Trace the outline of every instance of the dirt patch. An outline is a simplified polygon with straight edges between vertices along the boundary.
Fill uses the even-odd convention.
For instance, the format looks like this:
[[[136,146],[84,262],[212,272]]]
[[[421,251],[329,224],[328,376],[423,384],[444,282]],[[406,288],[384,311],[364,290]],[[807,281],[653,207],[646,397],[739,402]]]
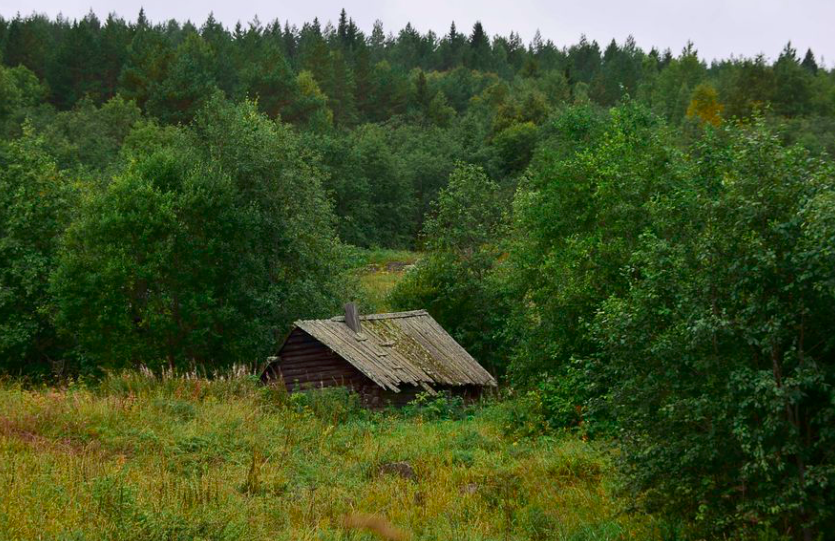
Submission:
[[[101,449],[100,443],[96,440],[84,444],[69,438],[51,438],[38,433],[36,429],[36,420],[32,415],[21,419],[13,419],[6,417],[0,417],[0,436],[17,440],[38,451],[55,452],[76,455],[80,455]]]
[[[408,262],[391,262],[386,265],[386,272],[402,272],[406,270],[410,265]]]
[[[379,273],[383,272],[388,273],[401,273],[407,271],[413,267],[414,263],[403,261],[394,261],[383,264],[370,264],[364,267],[362,272],[369,274]]]

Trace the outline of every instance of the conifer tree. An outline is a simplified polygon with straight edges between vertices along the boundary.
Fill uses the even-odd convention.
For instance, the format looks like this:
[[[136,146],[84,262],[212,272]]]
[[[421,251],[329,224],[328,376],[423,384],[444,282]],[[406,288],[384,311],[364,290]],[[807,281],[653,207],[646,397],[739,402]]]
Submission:
[[[99,35],[99,54],[97,64],[98,75],[101,81],[100,87],[101,99],[105,101],[114,96],[118,89],[120,73],[127,59],[127,51],[132,39],[132,32],[125,20],[110,13]]]
[[[570,47],[568,53],[568,57],[569,81],[572,85],[579,82],[590,84],[599,70],[601,65],[601,56],[599,46],[596,41],[589,42],[584,34],[582,35],[578,44]]]
[[[382,60],[385,49],[386,39],[383,27],[383,23],[378,19],[374,22],[371,34],[368,40],[368,44],[372,62],[375,63]]]
[[[781,114],[788,116],[795,116],[806,112],[810,109],[812,74],[800,64],[795,50],[789,42],[784,48],[774,66],[774,91],[773,98],[775,106]]]
[[[18,15],[10,22],[5,38],[3,62],[8,66],[15,67],[22,65],[34,72],[40,79],[45,77],[52,53],[54,49],[54,40],[50,22],[45,16],[35,15],[25,18]]]
[[[454,20],[451,24],[449,32],[442,40],[440,45],[441,59],[441,69],[446,70],[452,69],[461,65],[463,61],[463,53],[466,42],[466,36],[458,32]]]
[[[68,109],[88,93],[95,101],[101,99],[101,89],[99,39],[101,25],[94,13],[91,12],[79,21],[75,21],[65,34],[50,65],[47,78],[52,91],[53,103],[61,109]]]
[[[244,59],[236,58],[236,51],[230,34],[222,24],[215,19],[211,12],[199,31],[200,35],[212,50],[213,62],[213,75],[218,87],[228,95],[236,95],[238,83],[238,66],[249,64]]]
[[[817,75],[818,69],[819,68],[814,54],[810,48],[808,48],[803,60],[801,66],[811,73],[813,75]]]
[[[140,107],[144,108],[146,103],[156,90],[157,86],[166,78],[174,53],[171,43],[157,29],[151,28],[143,10],[140,10],[137,22],[134,26],[133,33],[133,38],[127,50],[127,58],[120,75],[119,88],[126,98],[135,100]]]
[[[346,48],[349,46],[349,42],[348,29],[349,25],[346,10],[343,8],[340,13],[337,29],[337,36],[341,47]]]
[[[471,69],[482,70],[486,70],[490,65],[490,41],[480,21],[477,21],[474,25],[472,33],[469,39],[469,50],[466,56],[467,64]]]
[[[193,33],[176,49],[165,77],[155,86],[147,101],[148,110],[163,121],[171,123],[188,123],[218,89],[213,72],[214,56],[211,47],[197,33]]]

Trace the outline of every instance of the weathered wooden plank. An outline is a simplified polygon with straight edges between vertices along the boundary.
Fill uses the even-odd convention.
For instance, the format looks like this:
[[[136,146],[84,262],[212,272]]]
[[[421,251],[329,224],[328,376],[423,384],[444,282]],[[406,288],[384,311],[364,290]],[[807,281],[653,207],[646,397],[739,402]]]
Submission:
[[[340,366],[329,366],[325,367],[319,366],[312,367],[296,366],[297,367],[287,368],[280,367],[280,372],[286,377],[287,375],[310,374],[339,374],[352,376],[360,372],[352,367],[349,368]]]
[[[342,360],[341,356],[331,353],[325,353],[314,351],[308,351],[310,352],[286,354],[281,356],[282,362],[281,364],[300,362],[306,362],[318,359],[325,361],[333,361]]]

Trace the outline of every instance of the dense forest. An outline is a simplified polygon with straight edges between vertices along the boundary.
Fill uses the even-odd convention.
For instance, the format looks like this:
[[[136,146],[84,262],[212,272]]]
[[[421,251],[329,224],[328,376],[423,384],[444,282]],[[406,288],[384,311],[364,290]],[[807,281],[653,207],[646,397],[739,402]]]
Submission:
[[[735,57],[706,63],[692,43],[679,52],[641,49],[633,39],[601,45],[585,38],[563,47],[538,35],[526,45],[517,34],[491,37],[481,24],[440,35],[407,27],[388,34],[379,21],[367,35],[342,11],[336,24],[253,22],[228,29],[211,17],[201,24],[89,15],[78,21],[34,15],[0,20],[0,369],[7,375],[48,382],[131,367],[191,369],[258,363],[273,353],[293,319],[331,315],[357,294],[351,268],[352,249],[373,248],[419,249],[424,256],[392,293],[390,303],[401,309],[426,308],[480,361],[548,418],[550,425],[619,441],[626,486],[643,508],[685,521],[691,535],[815,539],[835,530],[835,187],[835,71],[787,44],[777,59]]]

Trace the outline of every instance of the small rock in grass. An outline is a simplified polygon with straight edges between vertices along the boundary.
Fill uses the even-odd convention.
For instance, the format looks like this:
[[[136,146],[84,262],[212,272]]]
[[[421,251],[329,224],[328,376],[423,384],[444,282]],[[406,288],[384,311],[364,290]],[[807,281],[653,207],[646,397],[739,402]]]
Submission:
[[[416,481],[417,477],[415,472],[411,465],[407,462],[393,462],[381,465],[379,469],[379,474],[384,474],[397,475],[405,479]]]
[[[469,483],[459,488],[460,494],[467,494],[471,495],[476,493],[480,486],[476,483]]]

